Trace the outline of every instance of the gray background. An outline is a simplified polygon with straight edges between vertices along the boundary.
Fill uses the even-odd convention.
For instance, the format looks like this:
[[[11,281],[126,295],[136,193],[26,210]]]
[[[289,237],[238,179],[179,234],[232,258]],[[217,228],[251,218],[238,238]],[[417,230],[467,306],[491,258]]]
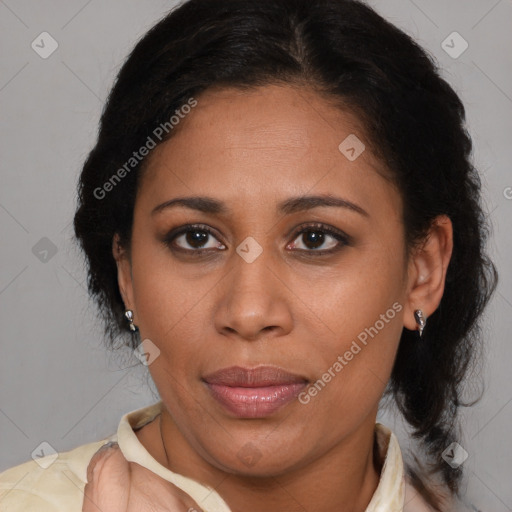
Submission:
[[[2,356],[0,360],[0,471],[30,459],[32,451],[44,440],[60,452],[113,434],[122,414],[154,402],[158,398],[145,370],[131,354],[106,352],[94,305],[88,300],[82,259],[73,243],[71,221],[74,213],[76,180],[82,164],[95,139],[101,109],[116,72],[134,43],[176,3],[161,0],[129,1],[0,0],[1,73],[0,78],[1,144],[0,231],[1,235],[0,316]],[[512,115],[512,0],[388,0],[371,2],[385,17],[412,35],[437,58],[448,80],[460,94],[467,108],[469,128],[475,144],[474,160],[482,172],[487,208],[495,230],[489,249],[499,267],[501,282],[486,316],[485,394],[480,403],[464,413],[465,436],[459,442],[470,455],[464,464],[467,475],[467,497],[478,508],[494,512],[512,510],[510,422],[512,418],[512,384],[510,377],[512,314],[512,242],[510,222],[512,211]],[[44,60],[31,48],[31,43],[46,30],[60,45],[51,56]],[[442,42],[455,30],[469,43],[469,48],[456,59],[442,49]],[[400,423],[386,411],[378,419],[396,430],[405,449],[407,443]],[[446,43],[460,49],[458,41]]]

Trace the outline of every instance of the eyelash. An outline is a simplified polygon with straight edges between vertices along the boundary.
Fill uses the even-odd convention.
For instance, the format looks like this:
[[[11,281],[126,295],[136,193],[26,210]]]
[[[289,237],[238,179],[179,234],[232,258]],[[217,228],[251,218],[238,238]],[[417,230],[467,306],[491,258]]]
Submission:
[[[309,223],[301,225],[294,233],[292,240],[294,240],[303,233],[319,231],[332,237],[342,244],[327,250],[311,250],[297,249],[296,252],[303,252],[318,255],[334,254],[343,248],[342,247],[351,244],[351,237],[339,230],[333,228],[321,223]],[[164,239],[164,244],[172,249],[191,254],[198,257],[211,252],[215,249],[186,249],[173,247],[173,241],[180,236],[187,233],[192,232],[202,231],[215,238],[217,238],[212,230],[207,226],[203,224],[195,224],[183,226],[173,230],[166,235]]]

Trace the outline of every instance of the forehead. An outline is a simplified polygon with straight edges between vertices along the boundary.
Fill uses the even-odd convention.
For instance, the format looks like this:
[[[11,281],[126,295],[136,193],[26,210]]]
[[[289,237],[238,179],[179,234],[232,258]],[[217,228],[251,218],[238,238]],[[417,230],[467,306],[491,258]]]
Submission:
[[[348,135],[357,133],[361,139],[366,139],[363,133],[364,129],[358,118],[348,111],[344,111],[308,88],[276,85],[269,85],[247,90],[229,88],[208,90],[199,96],[196,107],[181,122],[172,138],[161,146],[153,153],[159,154],[165,146],[190,145],[194,150],[192,156],[198,156],[204,153],[214,153],[220,150],[244,150],[251,151],[253,156],[262,156],[267,155],[272,158],[300,159],[304,154],[317,153],[327,153],[334,157],[339,157],[339,145]]]
[[[280,199],[309,192],[328,193],[335,190],[352,194],[352,198],[362,201],[370,194],[377,198],[391,192],[388,182],[381,176],[384,172],[382,163],[373,155],[362,124],[355,115],[336,106],[310,89],[284,86],[271,85],[249,90],[227,89],[210,90],[197,97],[197,106],[185,116],[173,137],[158,146],[150,156],[142,187],[164,201],[171,196],[214,193],[227,201],[261,201],[262,197]],[[396,202],[397,197],[387,197]]]

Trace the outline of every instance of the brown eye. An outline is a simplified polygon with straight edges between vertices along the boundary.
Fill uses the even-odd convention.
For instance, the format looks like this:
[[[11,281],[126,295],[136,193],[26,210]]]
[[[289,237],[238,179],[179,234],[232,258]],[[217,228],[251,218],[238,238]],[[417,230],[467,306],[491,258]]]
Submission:
[[[304,228],[295,234],[295,238],[292,244],[292,248],[300,251],[323,254],[333,253],[349,243],[349,237],[342,232],[321,224],[315,224],[302,227]]]
[[[331,254],[342,249],[345,246],[350,244],[351,238],[341,231],[323,224],[311,224],[303,226],[301,230],[295,233],[293,242],[286,247],[302,253],[317,255]],[[206,253],[212,254],[220,250],[226,250],[226,246],[220,242],[209,227],[204,225],[190,225],[186,226],[182,226],[171,231],[164,239],[164,243],[173,250],[194,255],[202,255]]]
[[[207,241],[210,236],[210,234],[205,231],[201,230],[190,230],[185,233],[179,236],[176,240],[183,239],[183,242],[196,249],[203,248],[203,246]]]
[[[165,238],[165,243],[174,249],[187,252],[194,253],[210,252],[210,251],[215,249],[224,250],[226,247],[216,239],[211,230],[205,226],[200,225],[196,226],[186,226],[170,232]]]

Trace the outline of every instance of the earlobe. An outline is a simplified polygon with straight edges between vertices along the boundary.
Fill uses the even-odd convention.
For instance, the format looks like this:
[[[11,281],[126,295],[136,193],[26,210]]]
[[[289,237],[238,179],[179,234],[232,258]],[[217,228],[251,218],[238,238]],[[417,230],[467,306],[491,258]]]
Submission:
[[[404,325],[407,329],[414,330],[421,328],[415,311],[420,310],[427,319],[438,307],[441,301],[444,291],[448,266],[451,258],[453,247],[453,229],[451,221],[446,215],[441,215],[434,220],[423,244],[415,250],[409,263],[409,289],[404,314]]]

